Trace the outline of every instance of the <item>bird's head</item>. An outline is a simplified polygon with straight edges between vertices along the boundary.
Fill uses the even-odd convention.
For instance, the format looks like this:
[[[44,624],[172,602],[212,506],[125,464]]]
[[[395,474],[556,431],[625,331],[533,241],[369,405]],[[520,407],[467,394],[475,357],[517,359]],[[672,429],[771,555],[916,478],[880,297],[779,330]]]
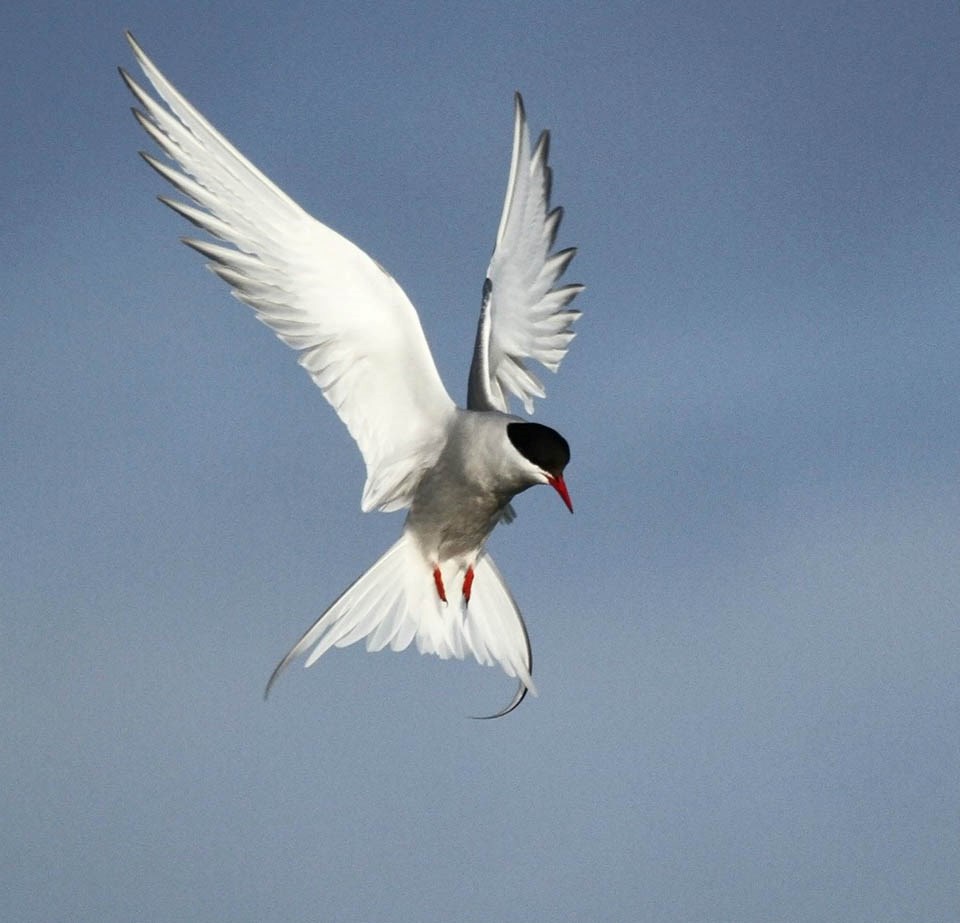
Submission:
[[[570,450],[567,441],[556,431],[542,424],[524,421],[518,421],[507,424],[507,436],[512,445],[531,467],[530,476],[533,483],[549,484],[555,489],[571,512],[573,512],[572,504],[563,476],[563,472],[570,459]]]

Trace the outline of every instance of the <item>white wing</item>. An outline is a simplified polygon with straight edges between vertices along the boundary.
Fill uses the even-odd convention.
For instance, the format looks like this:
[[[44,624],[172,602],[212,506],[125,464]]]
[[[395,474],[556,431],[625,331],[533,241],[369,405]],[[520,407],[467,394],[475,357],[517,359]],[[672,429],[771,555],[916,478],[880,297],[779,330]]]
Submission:
[[[416,311],[396,281],[355,245],[310,216],[247,160],[182,97],[128,34],[128,40],[144,73],[169,109],[152,98],[121,69],[121,74],[143,111],[133,110],[139,122],[179,170],[143,153],[148,163],[197,206],[160,198],[183,217],[231,246],[185,238],[185,242],[211,260],[210,268],[230,285],[235,296],[253,308],[282,341],[300,353],[299,359],[359,444],[368,472],[361,507],[393,510],[407,505],[423,467],[432,463],[454,405],[443,386],[431,356]]]
[[[551,172],[548,162],[549,134],[543,131],[532,153],[522,100],[518,92],[515,97],[515,130],[509,180],[493,256],[489,265],[468,388],[468,408],[509,412],[506,392],[512,393],[522,402],[527,413],[533,413],[533,398],[546,396],[543,386],[525,365],[524,359],[533,359],[556,372],[574,335],[572,325],[581,312],[567,307],[584,286],[577,284],[555,287],[576,252],[573,248],[551,253],[562,216],[562,208],[550,208]]]

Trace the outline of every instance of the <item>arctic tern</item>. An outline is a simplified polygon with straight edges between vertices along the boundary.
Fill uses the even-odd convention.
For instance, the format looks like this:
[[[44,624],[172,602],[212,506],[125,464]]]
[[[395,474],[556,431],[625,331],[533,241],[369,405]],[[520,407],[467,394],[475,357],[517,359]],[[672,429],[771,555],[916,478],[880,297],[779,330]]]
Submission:
[[[120,67],[120,74],[138,103],[134,117],[175,166],[141,151],[143,159],[193,204],[160,197],[162,202],[219,241],[183,238],[280,339],[291,347],[357,443],[367,468],[362,511],[409,509],[399,540],[327,609],[285,656],[271,675],[265,694],[292,659],[308,652],[307,667],[329,649],[366,639],[367,650],[416,648],[443,658],[472,655],[483,665],[497,664],[519,684],[512,701],[492,718],[510,713],[533,688],[531,644],[519,609],[484,544],[497,522],[513,520],[512,497],[535,484],[551,485],[573,512],[563,473],[571,456],[567,442],[556,430],[509,413],[508,394],[519,399],[528,415],[546,391],[525,364],[532,359],[554,372],[567,352],[579,312],[569,306],[584,286],[558,283],[576,252],[573,248],[552,252],[563,210],[551,207],[547,131],[531,146],[522,100],[515,95],[514,134],[507,193],[484,286],[465,409],[457,406],[442,385],[415,309],[395,280],[370,256],[304,211],[230,144],[170,83],[127,32],[135,58],[164,106],[145,91]]]

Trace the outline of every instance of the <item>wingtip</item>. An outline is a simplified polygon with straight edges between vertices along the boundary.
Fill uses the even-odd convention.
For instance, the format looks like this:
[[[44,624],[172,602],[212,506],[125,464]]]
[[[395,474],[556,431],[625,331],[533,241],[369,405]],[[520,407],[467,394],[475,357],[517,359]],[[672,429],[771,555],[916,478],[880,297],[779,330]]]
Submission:
[[[549,162],[551,134],[549,129],[543,129],[538,137],[531,159],[533,161],[539,160],[545,165]],[[547,198],[549,198],[549,189]]]
[[[133,34],[131,30],[127,29],[124,32],[124,36],[134,53],[139,56],[143,54],[142,49]]]
[[[515,121],[519,124],[526,124],[526,118],[525,107],[522,95],[517,89],[514,93],[514,99]]]
[[[124,36],[137,62],[147,75],[150,78],[149,72],[154,66],[151,60],[139,43],[130,30],[125,30]]]
[[[118,66],[117,70],[122,80],[127,88],[135,97],[139,97],[139,88],[135,80],[123,66]],[[137,112],[134,108],[132,111]]]

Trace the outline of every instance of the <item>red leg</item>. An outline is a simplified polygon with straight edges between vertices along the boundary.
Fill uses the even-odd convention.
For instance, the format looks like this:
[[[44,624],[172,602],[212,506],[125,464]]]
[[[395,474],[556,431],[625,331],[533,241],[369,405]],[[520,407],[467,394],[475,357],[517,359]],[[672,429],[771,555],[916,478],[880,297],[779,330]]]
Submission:
[[[442,576],[439,566],[435,566],[433,572],[433,576],[436,588],[436,590],[441,601],[445,603],[447,602]]]
[[[475,574],[472,566],[469,566],[464,576],[463,589],[463,596],[466,603],[469,603],[471,595],[472,586]]]

